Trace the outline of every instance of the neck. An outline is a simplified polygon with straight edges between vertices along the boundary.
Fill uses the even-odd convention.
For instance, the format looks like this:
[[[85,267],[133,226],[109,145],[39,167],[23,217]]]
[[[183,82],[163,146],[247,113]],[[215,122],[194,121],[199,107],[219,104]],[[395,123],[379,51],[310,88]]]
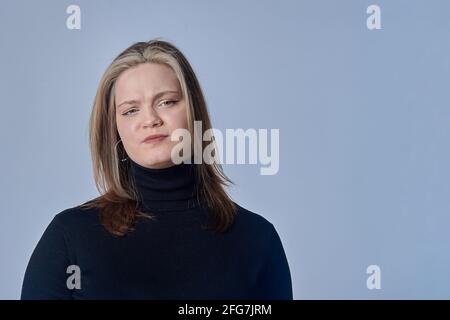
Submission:
[[[144,210],[155,212],[160,211],[183,210],[198,206],[196,190],[196,168],[194,164],[187,164],[183,163],[169,167],[157,169],[158,168],[148,168],[140,165],[129,158],[131,171],[130,171],[135,183],[139,198],[139,205]]]

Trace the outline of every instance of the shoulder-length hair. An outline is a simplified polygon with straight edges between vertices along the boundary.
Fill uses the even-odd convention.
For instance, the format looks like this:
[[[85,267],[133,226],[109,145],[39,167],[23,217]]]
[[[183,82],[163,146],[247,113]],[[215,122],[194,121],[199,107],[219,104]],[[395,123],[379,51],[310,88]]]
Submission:
[[[106,70],[101,80],[95,97],[89,125],[89,137],[94,177],[100,196],[81,205],[84,208],[99,208],[102,225],[112,234],[122,236],[132,230],[137,217],[141,216],[153,218],[153,216],[139,210],[137,190],[132,178],[129,161],[120,161],[126,154],[123,144],[116,145],[120,138],[116,127],[115,85],[116,81],[120,74],[128,69],[144,63],[151,63],[164,64],[172,68],[178,78],[187,107],[188,129],[191,133],[192,140],[202,138],[204,132],[212,127],[205,99],[197,78],[190,64],[178,48],[169,42],[156,39],[146,42],[137,42],[126,49],[115,58]],[[224,188],[233,183],[224,173],[222,167],[219,163],[207,164],[203,160],[201,164],[196,165],[197,193],[198,200],[205,205],[213,214],[213,219],[209,227],[217,232],[224,232],[232,225],[236,212],[236,206],[227,193]],[[202,121],[202,137],[194,136],[193,131],[194,121]],[[205,148],[206,142],[202,141],[201,145]]]

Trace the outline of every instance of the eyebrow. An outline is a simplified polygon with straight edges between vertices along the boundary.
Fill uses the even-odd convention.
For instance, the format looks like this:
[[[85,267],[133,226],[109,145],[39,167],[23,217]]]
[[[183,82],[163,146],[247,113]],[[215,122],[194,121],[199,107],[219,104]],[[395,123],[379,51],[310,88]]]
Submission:
[[[179,91],[169,90],[164,90],[166,91],[162,91],[154,95],[153,99],[156,99],[168,93],[179,93]],[[126,100],[122,102],[118,105],[117,104],[117,108],[120,108],[122,105],[129,104],[139,103],[140,101],[141,100],[132,99],[130,100]]]

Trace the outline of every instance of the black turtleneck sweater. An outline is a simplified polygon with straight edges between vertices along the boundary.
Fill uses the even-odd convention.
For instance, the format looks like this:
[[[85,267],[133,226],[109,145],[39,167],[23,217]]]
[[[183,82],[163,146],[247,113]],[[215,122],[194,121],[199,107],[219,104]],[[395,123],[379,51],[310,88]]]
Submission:
[[[239,206],[234,224],[224,234],[202,229],[211,213],[196,201],[194,164],[183,164],[163,169],[152,169],[141,166],[129,159],[131,171],[138,190],[140,207],[155,215],[157,219],[138,218],[132,232],[122,237],[113,236],[101,225],[98,209],[85,209],[78,206],[64,210],[56,215],[46,229],[33,252],[26,270],[21,295],[21,299],[293,299],[289,267],[281,241],[273,225],[263,217]]]

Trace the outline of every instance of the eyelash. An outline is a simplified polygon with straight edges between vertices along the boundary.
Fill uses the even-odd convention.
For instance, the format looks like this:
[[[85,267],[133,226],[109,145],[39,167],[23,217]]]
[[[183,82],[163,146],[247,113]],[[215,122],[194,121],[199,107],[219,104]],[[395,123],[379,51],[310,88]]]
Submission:
[[[175,100],[165,100],[161,102],[166,103],[170,103],[172,105],[177,103],[179,101]],[[134,114],[134,112],[130,114],[131,111],[136,110],[138,109],[134,108],[131,109],[121,115],[126,116],[133,114]]]

